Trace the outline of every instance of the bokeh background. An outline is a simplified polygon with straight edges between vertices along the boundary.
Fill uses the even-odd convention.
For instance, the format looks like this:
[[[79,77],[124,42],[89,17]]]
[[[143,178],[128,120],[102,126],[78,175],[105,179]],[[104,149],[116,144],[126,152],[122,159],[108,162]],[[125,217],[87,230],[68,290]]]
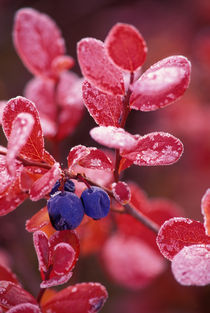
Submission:
[[[83,37],[93,37],[104,40],[110,28],[117,22],[123,22],[133,24],[141,33],[147,42],[148,50],[147,58],[142,70],[146,70],[152,64],[165,57],[172,55],[185,55],[192,63],[192,75],[190,87],[181,100],[162,110],[146,113],[134,111],[130,114],[126,129],[132,133],[145,134],[152,131],[166,131],[180,138],[184,144],[185,150],[184,155],[178,163],[169,167],[140,168],[132,167],[126,171],[124,178],[137,182],[146,192],[151,197],[163,197],[174,201],[182,207],[187,217],[202,221],[200,206],[201,199],[210,182],[210,0],[184,0],[180,1],[154,0],[137,1],[129,0],[61,0],[57,1],[47,0],[32,1],[20,0],[0,0],[0,100],[6,100],[18,95],[22,95],[25,84],[32,76],[23,65],[16,53],[12,41],[12,33],[14,14],[21,7],[32,7],[51,16],[60,28],[66,41],[67,51],[76,61],[76,44]],[[167,271],[146,288],[133,292],[114,283],[107,277],[100,263],[100,259],[93,255],[80,260],[72,282],[81,281],[98,281],[107,286],[110,297],[102,311],[104,313],[160,313],[197,313],[210,312],[210,287],[182,287],[173,279],[169,265]],[[32,245],[32,236],[25,231],[25,221],[43,206],[44,202],[33,203],[29,201],[7,216],[0,218],[0,247],[3,258],[6,254],[10,261],[11,266],[20,278],[24,286],[34,294],[38,293],[39,277],[37,269],[36,257]],[[61,145],[62,162],[65,164],[69,149],[76,144],[95,145],[87,132],[96,125],[86,111],[83,119],[71,137],[65,139]],[[74,69],[77,74],[81,75],[77,60]],[[1,145],[5,144],[4,136],[1,132]],[[47,147],[51,150],[51,142],[46,142]]]

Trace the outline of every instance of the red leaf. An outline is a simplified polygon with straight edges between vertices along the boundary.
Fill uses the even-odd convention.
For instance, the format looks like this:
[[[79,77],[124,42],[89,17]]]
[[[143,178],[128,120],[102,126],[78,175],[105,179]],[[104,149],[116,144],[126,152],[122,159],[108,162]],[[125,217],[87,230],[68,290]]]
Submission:
[[[5,280],[3,281],[8,281],[12,282],[16,284],[20,284],[19,283],[16,276],[11,271],[6,265],[0,264],[0,279],[1,281]]]
[[[188,285],[204,286],[210,283],[210,245],[194,245],[190,246],[185,246],[179,253],[175,255],[172,261],[172,271],[176,279],[180,284],[190,286]]]
[[[92,129],[91,128],[90,134],[93,139],[99,143],[108,147],[111,148],[119,149],[128,150],[134,149],[138,143],[138,142],[135,136],[127,132],[122,128],[119,128],[111,126],[106,127],[104,126],[99,126],[101,127],[96,127]]]
[[[67,160],[68,158],[68,166],[70,169],[78,163],[78,161],[86,156],[90,153],[89,149],[85,146],[81,145],[79,145],[74,147],[70,150]]]
[[[75,251],[69,244],[61,242],[54,247],[53,256],[54,260],[53,264],[53,268],[54,272],[58,275],[64,275],[68,273],[75,259]]]
[[[78,162],[79,165],[86,168],[102,170],[107,171],[113,171],[113,166],[111,161],[106,155],[104,152],[98,149],[94,148],[86,148],[89,150],[89,154],[80,159]]]
[[[38,305],[34,305],[29,303],[23,303],[25,304],[20,304],[16,306],[15,306],[8,311],[6,312],[9,313],[42,313],[41,310],[40,310]]]
[[[56,76],[58,76],[64,71],[73,67],[75,62],[74,63],[74,59],[70,56],[66,55],[61,55],[63,56],[59,56],[53,59],[51,66],[52,68],[52,72],[56,74]]]
[[[120,127],[121,120],[122,116],[122,113],[124,109],[122,96],[118,95],[113,95],[103,92],[92,85],[86,80],[83,85],[83,99],[86,106],[90,114],[94,119],[97,124],[104,126],[113,126]]]
[[[16,157],[17,157],[19,153],[26,144],[27,143],[32,131],[34,124],[34,119],[32,115],[28,113],[19,113],[14,120],[12,124],[12,128],[11,131],[8,141],[8,147],[6,159],[7,163],[7,167],[10,174],[12,177],[15,173],[16,169]]]
[[[124,182],[119,181],[118,183],[113,183],[112,186],[112,191],[115,198],[118,201],[123,205],[129,202],[131,198],[131,192],[129,186]]]
[[[26,230],[29,232],[36,232],[34,231],[38,230],[49,223],[50,223],[47,207],[45,207],[40,210],[28,220],[26,222]]]
[[[26,158],[34,160],[42,160],[44,152],[44,144],[41,126],[40,125],[40,121],[38,113],[34,104],[30,101],[25,98],[19,96],[10,100],[7,104],[4,110],[3,115],[3,120],[2,122],[4,131],[8,139],[10,137],[12,130],[12,126],[13,122],[19,113],[30,113],[33,117],[35,122],[30,136],[28,140],[22,149],[21,148],[20,154]]]
[[[206,192],[202,198],[201,203],[201,207],[202,213],[204,217],[204,225],[206,232],[207,235],[210,236],[210,187]]]
[[[126,237],[120,234],[116,234],[109,238],[104,247],[102,253],[103,260],[106,268],[110,276],[119,284],[132,289],[139,289],[144,287],[150,283],[153,279],[163,271],[164,267],[164,263],[162,258],[156,254],[157,253],[141,240],[136,238]]]
[[[34,231],[33,238],[34,246],[37,254],[39,265],[39,270],[42,271],[47,272],[49,264],[49,248],[48,239],[46,235],[43,231],[36,231],[35,233]]]
[[[15,18],[14,31],[13,35],[14,43],[17,51],[26,67],[30,70],[33,74],[51,78],[55,78],[57,74],[53,71],[52,64],[53,60],[58,57],[63,55],[65,52],[65,47],[64,40],[62,39],[60,31],[53,20],[49,16],[42,14],[35,10],[30,8],[23,8],[18,11]],[[27,35],[30,30],[30,36]]]
[[[24,303],[28,303],[37,304],[37,303],[34,297],[18,285],[14,283],[6,281],[0,281],[0,305],[5,309],[9,309],[16,305]]]
[[[55,286],[61,285],[67,283],[72,276],[74,274],[71,272],[66,273],[68,274],[63,275],[59,275],[53,274],[51,278],[47,280],[43,280],[41,284],[40,283],[40,288],[49,288]]]
[[[36,201],[42,198],[50,192],[54,185],[56,181],[60,178],[61,174],[60,164],[59,163],[55,163],[49,171],[42,176],[42,177],[35,181],[30,190],[30,197],[32,201]]]
[[[77,228],[77,232],[79,236],[80,240],[80,253],[84,256],[92,254],[94,254],[101,251],[101,248],[109,235],[111,231],[112,227],[112,222],[109,215],[106,217],[96,221],[91,218],[87,216],[85,216],[83,220],[83,223]]]
[[[68,270],[69,272],[73,268],[78,259],[79,253],[79,246],[80,248],[78,236],[77,237],[76,232],[67,230],[65,231],[58,231],[53,234],[49,239],[50,255],[50,263],[53,264],[54,264],[55,260],[54,257],[56,256],[54,250],[57,245],[61,243],[64,243],[70,245],[74,251],[75,252],[73,256],[74,258],[72,261],[72,254],[70,255],[71,265]],[[59,262],[59,260],[55,261],[58,262]],[[52,277],[54,276],[50,276],[50,278]]]
[[[150,133],[138,139],[138,142],[134,149],[131,148],[130,151],[124,151],[120,154],[125,158],[131,161],[135,164],[141,166],[150,166],[165,165],[169,165],[175,163],[181,156],[183,152],[183,145],[179,139],[167,133],[161,132],[153,132],[155,133]]]
[[[19,173],[15,172],[16,173],[13,173],[17,175],[12,177],[8,174],[7,168],[6,159],[5,155],[0,155],[0,182],[1,180],[0,189],[0,194],[4,194],[5,192],[16,179],[16,176],[18,176],[19,176]],[[16,161],[16,166],[18,166],[18,163],[20,168],[23,167],[17,162]],[[7,154],[7,149],[6,152]]]
[[[0,199],[0,216],[6,215],[7,214],[16,209],[28,196],[26,193],[22,192],[22,191],[20,188],[19,178],[17,179],[16,179],[6,192],[6,193],[1,196]]]
[[[78,58],[83,76],[95,86],[103,91],[108,92],[114,95],[124,95],[124,85],[122,73],[119,69],[112,64],[109,59],[105,52],[104,46],[103,42],[100,41],[93,38],[86,38],[81,40],[78,44],[77,50],[78,54]]]
[[[183,94],[187,88],[189,84],[190,78],[191,64],[185,57],[181,56],[171,56],[160,61],[149,68],[140,78],[134,85],[133,91],[130,98],[130,108],[143,111],[153,111],[166,106],[179,99]]]
[[[44,134],[50,136],[54,136],[56,133],[56,127],[55,123],[56,115],[55,90],[55,82],[52,80],[44,80],[38,77],[36,77],[29,81],[29,82],[26,86],[24,93],[25,97],[29,99],[34,102],[39,113]],[[46,122],[44,123],[42,122],[46,120],[51,124],[50,128],[48,124],[46,127]]]
[[[205,229],[202,223],[186,218],[172,218],[164,223],[161,227],[158,234],[157,239],[157,244],[161,252],[167,259],[172,260],[175,255],[185,246],[190,246],[196,244],[210,244],[210,238],[205,233]]]
[[[128,24],[117,23],[110,31],[105,41],[105,46],[107,50],[109,56],[115,64],[121,68],[132,72],[138,69],[144,62],[146,57],[147,49],[146,44],[143,38],[136,28]]]
[[[101,284],[97,283],[80,283],[82,284],[77,284],[73,286],[68,287],[59,292],[43,305],[42,309],[44,313],[48,313],[50,309],[51,310],[56,313],[67,313],[71,312],[78,313],[95,313],[99,311],[103,306],[108,296],[106,289]]]
[[[57,140],[61,140],[65,137],[73,132],[80,121],[83,115],[84,107],[82,99],[82,80],[75,74],[68,72],[63,72],[60,77],[60,80],[57,88],[56,99],[60,109],[61,110],[58,123],[59,123],[56,138]]]

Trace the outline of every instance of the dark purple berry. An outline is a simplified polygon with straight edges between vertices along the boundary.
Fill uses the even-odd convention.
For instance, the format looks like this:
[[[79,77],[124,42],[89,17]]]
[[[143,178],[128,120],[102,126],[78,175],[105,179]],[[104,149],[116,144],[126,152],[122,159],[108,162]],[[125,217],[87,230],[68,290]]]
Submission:
[[[65,192],[60,192],[51,197],[48,201],[47,206],[50,219],[51,222],[53,227],[57,230],[61,230],[74,229],[79,226],[83,218],[84,214],[84,208],[81,200],[74,193],[70,192],[67,192],[63,191]]]
[[[69,180],[66,180],[64,184],[64,191],[73,192],[74,194],[75,190],[75,183],[74,185],[73,181]],[[59,179],[57,182],[56,180],[56,182],[50,193],[50,197],[51,196],[57,192],[59,191],[60,183]]]
[[[99,219],[105,217],[109,213],[110,205],[110,199],[107,193],[102,189],[94,186],[85,190],[84,190],[81,196],[81,199],[83,203],[85,214],[93,218],[94,219]]]

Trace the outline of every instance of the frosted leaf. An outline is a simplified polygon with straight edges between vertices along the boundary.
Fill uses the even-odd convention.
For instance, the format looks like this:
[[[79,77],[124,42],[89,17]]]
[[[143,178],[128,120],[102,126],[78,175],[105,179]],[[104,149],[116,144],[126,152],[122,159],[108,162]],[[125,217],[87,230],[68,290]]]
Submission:
[[[28,303],[23,303],[25,304],[20,304],[15,306],[8,311],[6,312],[9,313],[42,313],[37,303],[37,305],[36,305]]]
[[[110,93],[114,95],[124,95],[124,85],[122,72],[114,65],[110,61],[107,55],[106,55],[103,42],[100,41],[93,38],[87,38],[80,40],[77,47],[78,59],[81,69],[83,76],[95,86],[103,91]]]
[[[104,286],[98,283],[83,283],[70,286],[58,292],[45,303],[44,303],[42,307],[44,312],[60,312],[61,302],[62,304],[62,313],[67,313],[71,312],[78,313],[97,313],[103,306],[108,296],[107,292]],[[75,305],[75,303],[79,303],[79,305]]]
[[[106,269],[112,278],[119,284],[132,289],[137,290],[146,286],[158,275],[164,270],[165,264],[162,258],[152,249],[145,243],[140,239],[133,237],[124,236],[120,234],[115,234],[114,236],[110,237],[104,246],[102,252],[102,256],[104,263]]]
[[[210,238],[205,233],[205,229],[202,223],[186,218],[176,217],[168,220],[162,225],[159,231],[156,241],[161,253],[168,259],[172,260],[177,253],[185,246],[190,246],[196,244],[210,244]]]
[[[86,146],[80,145],[78,145],[74,147],[70,150],[67,160],[68,158],[68,165],[69,169],[73,168],[78,162],[78,161],[86,156],[90,153],[90,151]]]
[[[89,154],[78,160],[78,165],[82,166],[83,167],[92,169],[108,171],[113,171],[113,165],[110,159],[106,155],[103,151],[100,150],[95,148],[86,148],[89,150]]]
[[[38,230],[44,226],[45,226],[50,223],[47,207],[44,207],[35,214],[28,220],[27,219],[25,227],[28,232],[34,232]]]
[[[113,126],[120,127],[122,115],[124,109],[122,96],[118,95],[113,95],[103,92],[92,85],[86,80],[83,85],[83,98],[85,105],[88,110],[90,114],[94,119],[97,124],[104,126]]]
[[[0,101],[0,126],[2,124],[2,120],[3,112],[5,106],[7,102],[8,101]]]
[[[179,253],[175,255],[172,261],[172,271],[176,280],[181,284],[189,286],[190,285],[203,286],[210,284],[210,244],[206,245],[193,245],[183,248]]]
[[[32,201],[36,201],[42,198],[48,194],[51,190],[57,180],[60,178],[61,174],[60,164],[59,163],[55,163],[49,171],[42,176],[42,177],[35,181],[31,187],[30,192],[30,197]]]
[[[35,10],[30,8],[24,8],[17,11],[15,18],[14,30],[13,37],[15,47],[22,60],[25,65],[33,74],[51,78],[56,78],[56,74],[53,68],[52,70],[52,63],[57,57],[62,56],[65,52],[65,46],[64,41],[61,35],[60,31],[55,23],[50,17]],[[27,35],[30,33],[30,36]]]
[[[61,275],[54,276],[51,278],[47,280],[43,280],[41,284],[40,283],[40,288],[49,288],[55,286],[61,285],[68,282],[71,277],[72,277],[73,273],[71,272],[68,273],[60,276]]]
[[[105,41],[105,47],[109,56],[115,64],[121,68],[132,72],[138,69],[144,62],[146,57],[147,49],[146,44],[143,38],[136,28],[128,24],[117,23],[110,31]]]
[[[129,186],[124,182],[119,181],[118,183],[113,183],[112,186],[112,191],[115,198],[118,201],[122,204],[124,205],[130,201],[131,197],[131,192]]]
[[[91,128],[90,134],[93,139],[99,143],[106,146],[110,148],[120,149],[129,150],[133,148],[135,148],[138,143],[135,136],[134,136],[127,132],[122,128],[119,128],[111,126],[106,127],[104,126],[99,126],[101,127],[96,127],[92,129]]]
[[[153,132],[155,133],[150,133],[144,136],[139,138],[137,144],[133,150],[131,147],[130,151],[121,151],[121,156],[131,161],[135,164],[141,166],[150,166],[165,165],[169,165],[175,163],[181,156],[183,152],[183,145],[179,139],[167,133],[159,132]]]
[[[59,243],[54,247],[53,260],[54,258],[53,267],[54,272],[58,275],[62,275],[67,274],[70,268],[71,268],[75,258],[75,252],[74,250],[69,244],[65,243]]]
[[[19,171],[17,170],[17,166],[19,166],[21,168],[20,164],[17,161],[15,167],[16,167],[16,171],[14,173],[15,176],[12,176],[8,174],[6,160],[6,156],[2,155],[0,155],[0,182],[1,180],[0,189],[0,194],[4,194],[2,193],[6,192],[7,188],[9,188],[13,181],[16,180],[16,176],[19,176]],[[8,150],[4,151],[7,152],[7,151]]]
[[[130,99],[130,108],[143,111],[151,111],[159,109],[164,107],[170,104],[181,97],[187,88],[189,84],[190,78],[191,64],[185,57],[181,56],[171,56],[160,61],[149,68],[140,78],[134,85],[132,93]]]
[[[23,289],[18,285],[14,283],[7,281],[0,281],[0,305],[2,305],[5,309],[9,309],[16,305],[24,303],[28,303],[37,304],[37,303],[34,297],[29,293]]]
[[[37,254],[39,265],[39,270],[41,271],[47,272],[48,268],[49,260],[49,248],[48,239],[46,235],[43,231],[36,231],[35,233],[34,231],[33,238],[34,246]]]
[[[207,190],[202,198],[201,203],[201,210],[204,217],[204,225],[206,232],[206,234],[210,236],[210,188]]]
[[[39,161],[43,159],[44,151],[44,143],[42,131],[40,123],[40,120],[38,112],[34,104],[26,98],[18,96],[18,97],[10,99],[10,100],[6,105],[3,112],[3,116],[2,123],[3,129],[7,138],[9,138],[11,133],[12,129],[13,122],[17,116],[21,113],[28,113],[33,116],[34,120],[34,125],[30,135],[26,143],[21,150],[20,153],[24,158],[35,160],[39,160]]]
[[[16,162],[16,158],[23,147],[27,142],[30,136],[35,122],[33,117],[31,114],[27,113],[19,113],[14,120],[12,124],[12,127],[10,135],[8,141],[8,147],[6,159],[7,163],[7,167],[9,172],[11,176],[15,175],[16,168],[15,167]]]

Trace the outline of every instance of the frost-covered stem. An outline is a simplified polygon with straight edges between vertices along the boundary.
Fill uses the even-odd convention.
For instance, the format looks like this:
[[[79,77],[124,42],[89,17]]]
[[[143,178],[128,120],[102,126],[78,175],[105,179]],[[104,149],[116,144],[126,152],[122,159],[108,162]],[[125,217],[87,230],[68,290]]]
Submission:
[[[128,89],[124,96],[123,100],[123,104],[124,108],[122,117],[120,125],[121,128],[124,128],[126,123],[127,118],[130,112],[130,108],[129,104],[130,96],[132,91],[130,87],[133,84],[134,80],[134,74],[132,71],[130,74],[130,80]],[[121,157],[119,151],[119,149],[116,149],[115,152],[115,161],[114,178],[115,182],[118,182],[119,180],[119,169]]]
[[[53,167],[47,163],[41,162],[31,161],[23,158],[19,156],[17,156],[16,159],[21,162],[24,166],[32,166],[39,167],[47,169],[51,169]],[[0,150],[0,155],[5,155],[8,153],[1,151]]]
[[[158,234],[159,230],[159,226],[154,222],[139,211],[138,211],[129,204],[126,204],[125,206],[124,204],[125,212],[126,213],[132,216],[138,220],[145,226],[151,230],[156,234]]]
[[[40,305],[40,303],[45,291],[46,291],[46,288],[40,288],[40,289],[39,293],[37,297],[37,301]],[[48,280],[50,276],[50,274],[52,270],[52,266],[50,266],[48,270],[45,274],[45,280]]]

